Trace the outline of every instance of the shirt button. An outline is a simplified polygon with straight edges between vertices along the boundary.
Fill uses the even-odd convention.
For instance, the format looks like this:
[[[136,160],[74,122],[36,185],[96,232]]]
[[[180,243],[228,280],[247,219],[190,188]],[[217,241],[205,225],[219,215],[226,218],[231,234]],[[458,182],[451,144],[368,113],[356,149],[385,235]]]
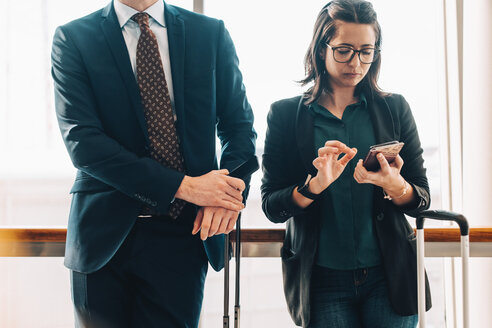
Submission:
[[[382,221],[384,218],[384,212],[383,214],[382,212],[378,214],[376,218],[378,221]]]

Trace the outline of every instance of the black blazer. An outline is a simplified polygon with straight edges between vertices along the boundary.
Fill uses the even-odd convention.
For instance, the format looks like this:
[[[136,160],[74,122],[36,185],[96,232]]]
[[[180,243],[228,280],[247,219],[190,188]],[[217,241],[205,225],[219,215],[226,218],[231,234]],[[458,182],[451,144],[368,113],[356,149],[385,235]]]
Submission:
[[[306,179],[307,174],[316,175],[316,168],[311,164],[317,155],[314,146],[313,118],[300,96],[278,101],[272,105],[268,117],[268,122],[263,159],[262,200],[263,210],[270,221],[279,223],[287,221],[286,236],[281,252],[285,294],[290,314],[297,325],[305,327],[309,324],[310,314],[310,279],[318,245],[319,235],[320,208],[319,202],[315,201],[305,209],[300,208],[292,201],[292,192],[295,187]],[[423,165],[422,150],[415,123],[408,104],[402,96],[394,94],[382,98],[378,96],[368,97],[368,106],[378,143],[396,140],[403,141],[405,145],[400,154],[404,161],[401,174],[414,188],[417,200],[407,207],[397,207],[389,200],[384,200],[382,188],[374,187],[374,196],[373,217],[388,283],[390,300],[395,311],[401,315],[409,315],[417,313],[417,283],[415,237],[412,229],[405,218],[404,214],[413,215],[429,207],[430,200],[428,183]],[[427,282],[427,308],[431,307],[430,294]]]
[[[105,8],[60,27],[55,32],[52,51],[52,73],[55,84],[55,105],[60,129],[73,164],[78,170],[72,190],[73,195],[67,234],[65,265],[75,271],[89,273],[97,270],[111,259],[128,234],[143,206],[151,207],[165,214],[183,178],[184,174],[165,167],[150,157],[148,134],[138,87],[131,65],[126,45],[112,3]],[[254,154],[256,133],[253,129],[253,114],[246,97],[234,45],[222,21],[214,19],[165,4],[165,11],[177,120],[177,131],[186,168],[186,174],[192,176],[202,175],[218,167],[215,151],[216,133],[220,138],[222,146],[221,167],[231,169]],[[211,265],[218,271],[224,264],[223,255],[224,235],[219,235],[207,239],[204,245]]]

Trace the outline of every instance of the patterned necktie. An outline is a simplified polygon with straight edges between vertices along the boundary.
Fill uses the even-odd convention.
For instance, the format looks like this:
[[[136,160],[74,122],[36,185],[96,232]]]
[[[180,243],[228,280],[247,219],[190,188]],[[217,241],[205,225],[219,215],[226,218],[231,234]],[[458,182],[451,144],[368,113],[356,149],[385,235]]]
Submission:
[[[184,173],[184,160],[179,147],[179,141],[176,131],[174,115],[161,58],[156,37],[149,27],[149,15],[146,13],[136,13],[131,19],[139,24],[141,34],[139,38],[137,46],[136,63],[137,79],[145,115],[150,143],[150,153],[153,158],[165,166],[179,171]],[[171,205],[169,209],[168,215],[175,219],[179,216],[186,203],[184,200],[176,199]]]

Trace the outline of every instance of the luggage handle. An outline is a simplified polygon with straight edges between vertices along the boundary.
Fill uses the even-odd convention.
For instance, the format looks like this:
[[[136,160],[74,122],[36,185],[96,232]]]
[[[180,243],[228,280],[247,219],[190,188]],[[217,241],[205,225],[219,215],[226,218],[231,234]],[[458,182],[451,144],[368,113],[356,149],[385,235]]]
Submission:
[[[427,210],[419,213],[417,217],[416,222],[417,229],[423,229],[424,222],[426,218],[444,221],[454,221],[458,224],[460,228],[460,232],[463,237],[469,234],[469,226],[467,221],[465,217],[461,214],[453,212],[440,210]]]
[[[235,295],[234,318],[234,328],[240,328],[240,268],[241,232],[241,213],[239,213],[238,218],[236,222],[235,255]],[[229,273],[230,269],[229,265],[230,243],[230,234],[225,234],[224,261],[224,305],[223,328],[229,328],[229,281]]]
[[[470,328],[469,319],[468,266],[469,256],[469,226],[465,217],[461,214],[453,212],[440,210],[427,210],[419,213],[416,219],[417,233],[417,276],[418,306],[419,328],[425,328],[425,282],[424,259],[424,232],[423,228],[425,219],[426,218],[444,221],[454,221],[459,225],[461,237],[462,274],[463,310],[463,328]]]

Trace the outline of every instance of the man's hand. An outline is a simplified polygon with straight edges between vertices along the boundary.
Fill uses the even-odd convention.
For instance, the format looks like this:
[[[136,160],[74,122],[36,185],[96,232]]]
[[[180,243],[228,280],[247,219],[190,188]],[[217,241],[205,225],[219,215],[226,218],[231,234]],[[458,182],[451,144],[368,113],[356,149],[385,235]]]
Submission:
[[[200,235],[200,239],[205,240],[214,235],[225,233],[230,233],[233,229],[238,217],[239,213],[238,211],[232,211],[219,207],[207,207],[209,206],[200,208],[196,217],[194,223],[192,234],[197,234],[201,229]]]
[[[215,170],[198,177],[193,177],[185,176],[181,184],[176,193],[175,197],[200,206],[209,206],[222,207],[229,210],[238,212],[244,208],[242,201],[242,193],[245,188],[245,184],[243,180],[228,176],[228,170]]]

